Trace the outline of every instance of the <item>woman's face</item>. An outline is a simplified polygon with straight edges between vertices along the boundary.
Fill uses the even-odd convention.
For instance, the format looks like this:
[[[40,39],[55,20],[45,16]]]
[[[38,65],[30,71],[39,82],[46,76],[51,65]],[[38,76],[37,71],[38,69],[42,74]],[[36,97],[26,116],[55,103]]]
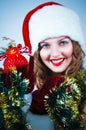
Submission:
[[[60,36],[61,37],[54,38],[50,38],[46,40],[44,40],[44,41],[40,43],[41,50],[40,51],[40,56],[42,60],[42,61],[52,72],[56,73],[60,73],[65,71],[71,62],[72,58],[73,50],[73,46],[72,42],[68,37]]]

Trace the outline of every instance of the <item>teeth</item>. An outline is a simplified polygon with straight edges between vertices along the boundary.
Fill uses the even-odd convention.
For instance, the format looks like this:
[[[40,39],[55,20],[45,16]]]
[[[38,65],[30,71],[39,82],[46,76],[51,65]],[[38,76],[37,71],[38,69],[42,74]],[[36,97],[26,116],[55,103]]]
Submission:
[[[62,61],[64,59],[59,59],[61,60],[52,60],[53,63],[58,63]]]

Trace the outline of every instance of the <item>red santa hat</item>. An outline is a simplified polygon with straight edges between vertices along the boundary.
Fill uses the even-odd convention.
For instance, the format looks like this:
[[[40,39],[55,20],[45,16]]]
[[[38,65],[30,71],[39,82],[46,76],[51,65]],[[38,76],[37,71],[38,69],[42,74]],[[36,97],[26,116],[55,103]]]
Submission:
[[[24,41],[26,46],[30,46],[29,47],[33,54],[38,48],[38,44],[42,41],[48,38],[56,37],[61,36],[68,36],[73,40],[78,41],[82,48],[83,50],[84,46],[84,40],[82,31],[79,18],[77,14],[72,10],[58,3],[54,2],[47,2],[38,6],[29,12],[25,17],[23,24],[23,29],[22,27]]]

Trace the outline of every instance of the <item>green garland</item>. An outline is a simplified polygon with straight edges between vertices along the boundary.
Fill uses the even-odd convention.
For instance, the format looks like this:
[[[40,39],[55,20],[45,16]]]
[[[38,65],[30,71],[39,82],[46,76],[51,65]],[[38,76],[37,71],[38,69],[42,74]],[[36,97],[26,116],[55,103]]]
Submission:
[[[32,128],[30,124],[27,124],[22,113],[21,108],[24,104],[25,103],[24,98],[25,97],[23,97],[26,91],[27,87],[29,83],[30,82],[26,79],[21,79],[21,73],[18,73],[17,70],[13,69],[12,71],[11,69],[9,76],[10,74],[10,78],[11,82],[10,86],[6,86],[5,81],[6,76],[4,72],[1,69],[0,72],[0,130],[20,130],[18,129],[25,130],[32,130]]]
[[[65,130],[86,130],[86,125],[83,123],[80,112],[79,111],[79,106],[83,97],[83,100],[86,96],[86,71],[81,70],[72,77],[68,78],[70,77],[65,77],[65,81],[62,83],[61,83],[59,87],[56,87],[51,90],[51,94],[50,95],[46,95],[45,98],[45,107],[50,117],[54,122],[55,124],[60,126],[61,127]]]

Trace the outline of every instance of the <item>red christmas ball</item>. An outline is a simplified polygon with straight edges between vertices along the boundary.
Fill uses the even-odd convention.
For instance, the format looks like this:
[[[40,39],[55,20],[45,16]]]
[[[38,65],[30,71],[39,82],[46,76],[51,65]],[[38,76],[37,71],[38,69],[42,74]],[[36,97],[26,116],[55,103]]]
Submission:
[[[16,47],[12,48],[9,48],[6,53],[6,58],[3,64],[4,66],[4,71],[7,72],[12,69],[15,68],[17,68],[21,66],[28,65],[29,64],[27,60],[24,56],[20,54],[19,49]]]

